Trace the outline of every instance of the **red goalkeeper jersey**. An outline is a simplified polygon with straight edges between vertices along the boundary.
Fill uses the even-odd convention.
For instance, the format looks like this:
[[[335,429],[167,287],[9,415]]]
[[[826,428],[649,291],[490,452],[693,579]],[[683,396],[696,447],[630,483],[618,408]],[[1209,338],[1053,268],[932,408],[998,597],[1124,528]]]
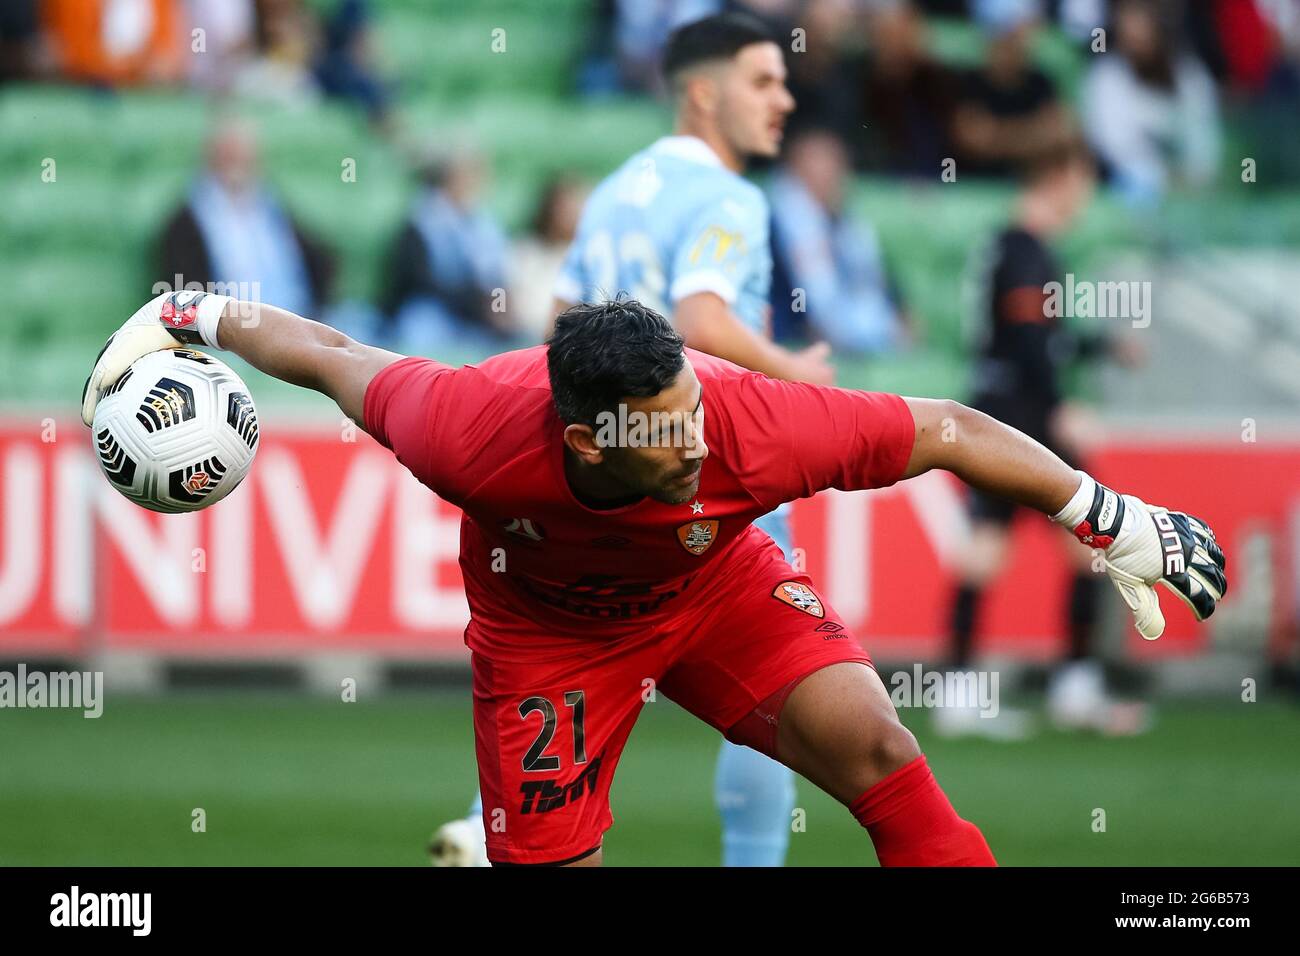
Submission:
[[[693,501],[673,506],[648,498],[609,511],[588,508],[575,497],[564,474],[563,425],[553,406],[544,346],[507,353],[459,370],[424,358],[405,358],[380,371],[367,390],[364,407],[365,428],[427,487],[463,511],[460,560],[473,622],[466,636],[471,648],[499,651],[526,632],[532,652],[545,653],[545,632],[568,637],[584,631],[607,641],[662,622],[707,597],[719,575],[742,574],[759,549],[776,546],[750,522],[781,504],[829,488],[852,490],[889,486],[902,476],[913,446],[914,428],[909,410],[899,396],[778,381],[691,349],[686,353],[702,385],[709,456],[703,462],[698,494]]]

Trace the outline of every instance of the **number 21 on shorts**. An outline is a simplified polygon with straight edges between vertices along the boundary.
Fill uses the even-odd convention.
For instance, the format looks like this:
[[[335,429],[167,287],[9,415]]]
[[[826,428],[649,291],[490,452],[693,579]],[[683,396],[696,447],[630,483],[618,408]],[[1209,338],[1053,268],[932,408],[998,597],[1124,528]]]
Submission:
[[[522,768],[525,772],[553,772],[561,768],[561,759],[557,756],[544,753],[554,737],[558,718],[557,709],[550,699],[540,696],[531,696],[520,704],[518,710],[521,719],[527,720],[532,713],[541,713],[542,722],[538,735],[523,757]],[[581,765],[587,762],[585,743],[585,693],[581,689],[564,693],[564,702],[571,712],[574,765]]]

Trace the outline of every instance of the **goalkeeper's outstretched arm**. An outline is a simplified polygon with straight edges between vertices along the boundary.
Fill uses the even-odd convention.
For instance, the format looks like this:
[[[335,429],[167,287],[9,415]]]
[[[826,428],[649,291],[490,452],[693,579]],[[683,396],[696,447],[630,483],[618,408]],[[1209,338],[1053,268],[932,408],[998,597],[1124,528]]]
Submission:
[[[224,309],[216,331],[216,346],[238,355],[260,371],[284,381],[321,392],[333,399],[350,419],[364,428],[364,396],[369,383],[380,370],[404,356],[358,342],[333,328],[274,306],[245,303],[233,300]]]
[[[290,383],[322,392],[332,398],[349,418],[364,427],[364,397],[369,383],[381,369],[403,357],[399,354],[359,343],[333,328],[270,305],[236,300],[222,295],[186,291],[162,294],[140,308],[109,340],[99,356],[83,391],[83,420],[90,425],[99,396],[118,379],[135,360],[154,351],[184,345],[202,345],[232,351],[264,373]]]
[[[1009,499],[1049,515],[1057,514],[1080,487],[1080,475],[1048,449],[1028,436],[978,411],[952,401],[905,398],[915,423],[915,436],[912,454],[904,477],[910,478],[936,468],[949,471],[977,490]]]
[[[1207,524],[1194,516],[1148,505],[1132,495],[1119,495],[1082,472],[1073,470],[1049,449],[1018,431],[982,413],[954,402],[907,398],[915,427],[913,450],[904,477],[913,477],[935,468],[950,471],[971,486],[1043,512],[1072,531],[1082,543],[1104,553],[1106,571],[1135,618],[1139,632],[1153,640],[1164,631],[1164,619],[1152,585],[1163,584],[1189,606],[1199,621],[1211,615],[1226,590],[1225,558]]]

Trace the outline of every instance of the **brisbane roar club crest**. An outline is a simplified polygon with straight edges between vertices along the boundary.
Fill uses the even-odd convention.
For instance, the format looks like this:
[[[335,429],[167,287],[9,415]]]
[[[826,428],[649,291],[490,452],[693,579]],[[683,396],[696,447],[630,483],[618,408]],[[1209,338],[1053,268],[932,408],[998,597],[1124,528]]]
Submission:
[[[820,600],[808,586],[798,582],[786,581],[777,585],[772,594],[777,599],[799,610],[818,618],[823,618],[826,612]]]
[[[679,541],[686,550],[695,555],[701,555],[712,545],[717,538],[720,521],[716,519],[694,520],[676,528]]]

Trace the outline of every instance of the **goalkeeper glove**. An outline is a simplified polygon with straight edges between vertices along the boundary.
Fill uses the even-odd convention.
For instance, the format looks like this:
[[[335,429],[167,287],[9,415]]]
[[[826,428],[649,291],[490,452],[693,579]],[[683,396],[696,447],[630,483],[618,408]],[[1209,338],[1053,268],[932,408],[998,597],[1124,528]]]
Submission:
[[[1082,543],[1104,551],[1108,576],[1135,617],[1136,626],[1144,638],[1152,641],[1162,635],[1165,623],[1153,585],[1160,583],[1174,593],[1190,608],[1199,622],[1209,617],[1227,590],[1224,556],[1210,528],[1197,517],[1148,505],[1132,495],[1119,495],[1080,471],[1081,483],[1073,498],[1053,519],[1071,529]]]
[[[217,349],[217,325],[231,297],[198,291],[180,291],[161,294],[143,306],[112,335],[101,350],[83,389],[82,404],[82,420],[88,427],[92,424],[95,408],[101,395],[121,377],[134,361],[151,352],[187,345],[205,345]]]

